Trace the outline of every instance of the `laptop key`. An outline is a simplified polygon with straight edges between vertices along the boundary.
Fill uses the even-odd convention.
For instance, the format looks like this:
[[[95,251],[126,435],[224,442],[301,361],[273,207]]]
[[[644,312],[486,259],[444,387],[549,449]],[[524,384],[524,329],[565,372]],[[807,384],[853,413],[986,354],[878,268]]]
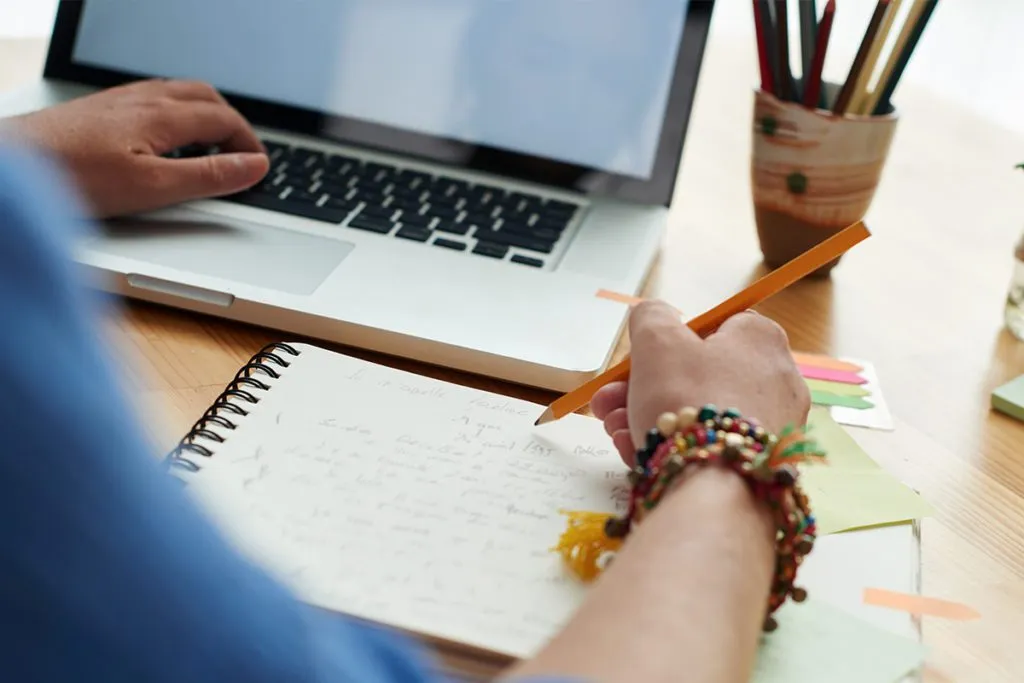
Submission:
[[[290,201],[281,199],[272,195],[247,192],[226,197],[226,200],[252,207],[267,209],[295,216],[336,224],[341,224],[350,212],[325,206],[322,207],[312,203]]]
[[[427,215],[433,216],[445,220],[455,219],[459,215],[459,211],[452,207],[440,206],[431,203],[427,210]]]
[[[364,230],[381,234],[387,234],[396,226],[385,219],[377,218],[369,216],[358,215],[348,223],[348,227]]]
[[[433,217],[421,215],[415,212],[411,212],[403,210],[397,219],[405,225],[410,225],[427,228],[432,223]]]
[[[433,227],[435,231],[464,236],[469,232],[471,226],[463,223],[457,223],[450,221],[443,220]]]
[[[511,261],[518,264],[534,267],[543,267],[544,263],[542,260],[517,254],[512,256]]]
[[[345,211],[349,214],[358,207],[359,203],[356,201],[347,200],[342,197],[330,197],[324,205],[330,208]]]
[[[556,200],[547,200],[543,206],[546,213],[573,214],[578,208],[578,206],[573,204]]]
[[[485,242],[478,242],[472,253],[489,257],[503,259],[508,252],[508,246],[501,244],[497,244]]]
[[[465,251],[467,248],[467,244],[459,241],[443,238],[437,238],[433,243],[433,245],[444,248],[460,251]]]
[[[396,209],[389,207],[384,207],[369,205],[360,210],[360,215],[389,219],[396,213]]]
[[[501,226],[501,231],[526,237],[551,242],[555,242],[561,237],[561,231],[547,228],[541,228],[534,226],[529,226],[521,223],[505,222]]]
[[[433,234],[429,229],[413,226],[407,226],[403,225],[396,234],[396,237],[422,242],[427,241]]]
[[[565,229],[573,216],[567,216],[563,217],[557,216],[545,215],[543,216],[537,216],[537,218],[533,223],[534,227],[561,231]]]
[[[516,247],[545,254],[551,253],[555,242],[542,240],[531,237],[527,237],[499,230],[486,230],[478,227],[473,236],[479,240]]]

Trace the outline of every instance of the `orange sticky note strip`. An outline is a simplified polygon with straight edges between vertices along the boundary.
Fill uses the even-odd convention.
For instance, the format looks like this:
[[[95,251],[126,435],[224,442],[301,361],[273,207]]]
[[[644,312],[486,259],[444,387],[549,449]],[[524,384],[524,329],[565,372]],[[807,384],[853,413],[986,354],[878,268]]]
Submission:
[[[708,336],[729,318],[758,304],[814,271],[839,257],[848,250],[869,237],[870,233],[863,222],[857,222],[813,247],[777,269],[770,272],[743,290],[711,309],[689,321],[688,326],[702,337]],[[607,384],[628,378],[632,361],[628,357],[615,366],[552,402],[536,422],[540,424],[556,420],[587,405],[598,390]]]
[[[810,367],[840,371],[844,372],[859,373],[864,369],[860,366],[849,362],[826,356],[797,352],[793,352],[793,356],[797,364]]]
[[[963,621],[980,619],[981,615],[977,610],[961,603],[875,588],[865,588],[863,596],[863,604],[882,607],[917,615],[930,616]]]
[[[641,303],[644,299],[626,294],[603,289],[597,290],[596,297],[632,306]]]

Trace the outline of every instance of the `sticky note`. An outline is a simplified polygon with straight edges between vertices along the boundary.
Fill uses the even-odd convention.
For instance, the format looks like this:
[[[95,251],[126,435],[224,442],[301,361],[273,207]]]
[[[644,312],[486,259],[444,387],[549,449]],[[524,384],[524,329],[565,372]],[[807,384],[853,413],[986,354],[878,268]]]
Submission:
[[[897,592],[876,588],[865,588],[863,596],[864,604],[883,607],[916,615],[932,616],[954,620],[975,620],[980,618],[980,613],[975,609],[964,604],[946,600]]]
[[[905,637],[896,635],[872,625],[812,596],[804,603],[787,603],[776,613],[780,628],[763,637],[752,679],[755,683],[855,683],[892,683],[902,679],[922,665],[925,652],[920,643]]]
[[[813,379],[805,379],[805,383],[812,392],[817,391],[836,395],[862,397],[868,396],[872,393],[861,385],[857,385]]]
[[[934,511],[921,496],[881,468],[831,416],[827,408],[817,407],[811,411],[808,423],[809,435],[826,451],[826,462],[802,467],[801,482],[810,500],[811,508],[817,522],[818,534],[823,535],[856,529],[906,522],[932,515]]]
[[[596,293],[596,297],[632,306],[640,303],[645,299],[626,294],[603,289],[599,289]]]
[[[991,404],[994,409],[1024,422],[1024,375],[1023,375],[999,387],[992,393]]]
[[[881,469],[860,471],[854,470],[839,470],[825,466],[808,467],[800,479],[810,500],[812,510],[818,522],[818,533],[822,535],[855,529],[906,522],[932,515],[933,509],[920,495]]]
[[[817,405],[838,406],[862,410],[874,408],[874,404],[861,397],[838,394],[823,391],[811,390],[811,402]]]
[[[793,352],[793,356],[796,363],[803,366],[834,370],[855,373],[861,372],[864,368],[854,363],[821,355]]]
[[[798,368],[802,376],[806,379],[815,379],[846,384],[850,384],[857,385],[864,384],[868,381],[858,374],[853,372],[823,368],[798,364]]]

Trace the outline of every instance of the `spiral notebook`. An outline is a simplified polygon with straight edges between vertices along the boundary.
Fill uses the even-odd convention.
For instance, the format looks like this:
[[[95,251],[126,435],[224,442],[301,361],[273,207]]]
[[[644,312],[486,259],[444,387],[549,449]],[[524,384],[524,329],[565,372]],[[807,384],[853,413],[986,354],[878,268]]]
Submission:
[[[169,457],[169,464],[235,547],[263,564],[308,604],[408,632],[434,647],[447,667],[471,678],[488,678],[512,661],[535,653],[571,616],[586,594],[586,588],[568,574],[551,548],[565,524],[559,509],[620,510],[626,490],[625,471],[598,421],[577,414],[538,428],[532,425],[542,406],[414,375],[303,344],[275,344],[254,355]],[[844,662],[853,677],[828,680],[892,683],[920,663],[916,625],[908,616],[859,604],[865,585],[917,593],[919,560],[916,527],[905,525],[822,538],[805,566],[804,578],[813,598],[806,604],[783,608],[780,631],[764,640],[755,681],[818,681],[826,666]],[[815,657],[806,656],[806,638],[816,639]]]

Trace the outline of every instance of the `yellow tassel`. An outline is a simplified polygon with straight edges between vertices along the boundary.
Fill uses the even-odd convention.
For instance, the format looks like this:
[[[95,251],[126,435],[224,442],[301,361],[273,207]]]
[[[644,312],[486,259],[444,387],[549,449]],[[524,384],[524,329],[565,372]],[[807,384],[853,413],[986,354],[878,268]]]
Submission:
[[[560,512],[568,517],[568,525],[553,550],[559,552],[566,563],[580,579],[587,583],[599,575],[603,568],[601,563],[606,554],[617,552],[622,546],[623,538],[609,538],[605,532],[605,526],[612,514],[564,510]]]

